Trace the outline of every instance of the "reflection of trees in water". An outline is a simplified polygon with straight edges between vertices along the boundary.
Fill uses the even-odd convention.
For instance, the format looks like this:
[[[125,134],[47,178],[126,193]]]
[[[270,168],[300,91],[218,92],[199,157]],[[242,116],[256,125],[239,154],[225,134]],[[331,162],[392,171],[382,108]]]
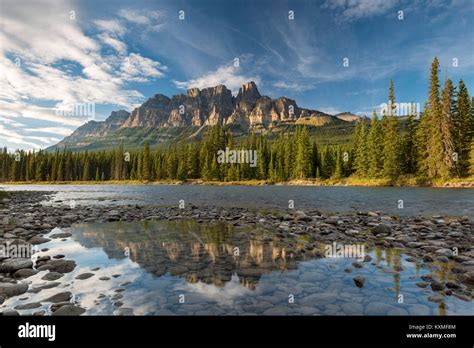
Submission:
[[[191,221],[181,221],[161,222],[147,221],[142,223],[138,223],[80,224],[73,227],[74,239],[88,248],[101,246],[110,258],[122,259],[126,257],[125,250],[129,250],[129,257],[147,271],[157,276],[169,273],[175,276],[183,277],[190,283],[202,282],[219,286],[223,286],[230,281],[233,274],[237,274],[242,285],[253,290],[263,274],[276,270],[285,271],[297,268],[297,261],[302,260],[302,255],[294,252],[287,252],[288,244],[266,231],[262,230],[240,228],[236,230],[231,226],[223,223],[204,225]],[[290,245],[298,245],[295,241],[290,241]]]
[[[402,256],[404,255],[400,249],[395,248],[383,249],[379,247],[374,247],[374,255],[377,264],[384,261],[393,274],[395,295],[397,300],[399,293],[403,294],[401,287],[401,272],[403,272],[402,263]],[[453,261],[443,262],[436,260],[432,263],[424,264],[434,276],[444,282],[455,280],[455,274],[451,271],[455,264]],[[446,303],[444,300],[438,302],[438,315],[446,315]],[[415,260],[414,263],[415,274],[419,277],[422,267],[420,260]],[[431,297],[434,294],[430,294]]]

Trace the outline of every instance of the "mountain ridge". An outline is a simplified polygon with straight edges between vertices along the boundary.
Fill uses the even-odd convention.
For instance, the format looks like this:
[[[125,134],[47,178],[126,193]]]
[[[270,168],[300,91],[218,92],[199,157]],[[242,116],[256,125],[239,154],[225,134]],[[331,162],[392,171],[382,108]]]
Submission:
[[[140,138],[156,132],[163,135],[151,140],[158,142],[170,139],[169,133],[180,133],[178,129],[192,128],[194,132],[198,132],[206,126],[229,126],[240,129],[244,133],[251,131],[270,131],[279,125],[284,124],[319,126],[356,121],[363,118],[347,112],[336,115],[331,115],[321,111],[298,107],[295,100],[283,96],[276,99],[261,95],[255,82],[251,81],[240,86],[238,94],[234,97],[229,89],[223,84],[202,89],[194,88],[188,89],[186,94],[176,94],[171,97],[161,94],[155,94],[131,112],[123,110],[113,111],[105,121],[90,121],[79,127],[71,134],[49,149],[66,147],[78,149],[89,146],[97,141],[117,136],[144,135]]]

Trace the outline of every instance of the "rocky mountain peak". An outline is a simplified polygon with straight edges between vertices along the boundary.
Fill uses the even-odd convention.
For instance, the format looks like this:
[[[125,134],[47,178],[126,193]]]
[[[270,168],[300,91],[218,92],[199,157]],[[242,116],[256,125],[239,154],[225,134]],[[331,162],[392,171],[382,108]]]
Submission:
[[[170,101],[170,98],[162,94],[155,94],[155,95],[147,100],[142,106],[145,107],[152,108],[156,108],[160,107],[164,105],[168,105]]]
[[[191,88],[187,90],[187,96],[192,98],[195,97],[199,97],[200,93],[200,90],[197,88]]]
[[[251,81],[247,83],[246,83],[240,87],[237,97],[237,102],[243,101],[251,103],[255,103],[261,96],[255,83],[255,82]]]
[[[110,115],[106,120],[106,122],[112,124],[116,125],[121,124],[130,116],[130,113],[128,111],[124,110],[120,110],[116,111],[112,111]]]

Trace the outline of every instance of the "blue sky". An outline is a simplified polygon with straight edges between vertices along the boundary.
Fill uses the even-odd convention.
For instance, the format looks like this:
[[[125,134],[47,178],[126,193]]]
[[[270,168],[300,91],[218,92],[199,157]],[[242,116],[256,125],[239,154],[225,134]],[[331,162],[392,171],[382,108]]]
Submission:
[[[52,145],[92,118],[88,115],[63,115],[60,111],[77,104],[95,103],[95,120],[103,120],[114,110],[122,109],[131,110],[157,92],[169,95],[185,92],[188,87],[204,88],[222,83],[236,93],[240,85],[250,80],[256,81],[261,93],[273,97],[285,96],[295,99],[299,106],[335,113],[346,111],[371,114],[373,108],[385,102],[389,78],[394,80],[397,101],[423,104],[426,99],[430,65],[434,55],[440,58],[442,81],[446,75],[456,82],[462,77],[472,95],[474,90],[474,1],[470,0],[345,0],[297,1],[264,0],[116,1],[49,1],[1,0],[0,7],[0,145],[11,148],[36,149]],[[348,58],[349,66],[343,67],[343,58]],[[289,20],[289,11],[293,11],[295,19]],[[184,20],[179,19],[180,10],[184,11]],[[403,20],[399,19],[399,11],[403,11]],[[453,66],[453,59],[457,59],[458,67]],[[233,65],[237,58],[240,66]]]

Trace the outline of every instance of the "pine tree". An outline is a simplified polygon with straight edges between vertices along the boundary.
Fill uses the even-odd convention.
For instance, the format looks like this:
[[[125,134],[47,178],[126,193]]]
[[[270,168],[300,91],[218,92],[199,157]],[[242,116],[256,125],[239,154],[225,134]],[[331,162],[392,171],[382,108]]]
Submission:
[[[294,178],[301,179],[305,179],[311,176],[311,161],[310,142],[308,132],[305,126],[302,131],[298,135],[297,146],[297,150],[296,163],[294,171]]]
[[[150,152],[148,143],[145,143],[143,152],[142,169],[142,179],[145,180],[150,180],[152,179],[151,170],[151,165]]]
[[[311,156],[311,161],[312,173],[311,173],[313,177],[317,177],[317,169],[319,165],[319,158],[318,147],[316,141],[313,141],[312,145]]]
[[[471,139],[470,156],[470,167],[469,174],[472,176],[474,176],[474,136],[472,140]]]
[[[455,150],[458,156],[458,160],[456,164],[456,174],[461,177],[467,176],[469,171],[469,157],[470,145],[472,136],[474,119],[471,114],[469,97],[468,92],[463,80],[460,80],[458,86],[458,92],[456,105],[454,115],[454,129],[453,133]]]
[[[441,137],[441,150],[442,148],[441,157],[442,161],[439,168],[439,173],[441,177],[446,178],[450,177],[454,172],[455,165],[454,156],[455,150],[452,132],[454,128],[453,109],[454,88],[451,80],[447,79],[444,87],[442,91],[441,110],[439,126]]]
[[[358,128],[357,149],[356,147],[355,161],[354,166],[356,171],[356,175],[363,177],[367,176],[368,166],[368,138],[366,122],[365,120],[361,120]]]
[[[219,180],[220,178],[220,173],[219,166],[217,160],[216,154],[214,154],[212,158],[211,164],[210,179],[213,180]]]
[[[288,134],[285,136],[284,151],[284,161],[283,165],[284,171],[283,179],[284,181],[289,180],[291,179],[293,170],[293,144],[292,140]]]
[[[186,157],[186,150],[185,133],[181,135],[181,138],[178,147],[178,152],[177,157],[178,161],[177,166],[178,164],[177,173],[177,179],[180,180],[184,180],[187,178]]]
[[[421,173],[429,177],[436,177],[440,175],[440,167],[443,161],[442,156],[443,153],[441,132],[439,127],[441,119],[441,105],[439,95],[439,62],[436,56],[432,63],[430,81],[428,102],[425,108],[424,114],[421,120],[420,129],[418,140],[420,167]]]
[[[417,126],[416,118],[415,107],[413,103],[411,103],[410,113],[407,120],[406,131],[403,138],[402,143],[402,156],[401,161],[403,164],[403,172],[407,174],[416,174],[417,168],[417,156],[418,158],[416,142]]]
[[[90,179],[90,162],[88,157],[86,157],[83,171],[82,180],[85,181],[89,181]]]
[[[336,156],[334,172],[333,176],[335,179],[339,179],[342,178],[343,174],[343,156],[342,151],[340,146],[338,146],[336,152]]]
[[[389,91],[388,116],[384,112],[382,119],[383,157],[383,174],[384,176],[392,179],[397,177],[400,171],[399,164],[399,137],[398,132],[399,124],[398,120],[392,80],[390,80]]]
[[[381,130],[380,123],[376,111],[374,110],[368,137],[368,168],[367,175],[372,178],[375,178],[381,176],[383,168],[383,160],[382,156],[383,148]]]

